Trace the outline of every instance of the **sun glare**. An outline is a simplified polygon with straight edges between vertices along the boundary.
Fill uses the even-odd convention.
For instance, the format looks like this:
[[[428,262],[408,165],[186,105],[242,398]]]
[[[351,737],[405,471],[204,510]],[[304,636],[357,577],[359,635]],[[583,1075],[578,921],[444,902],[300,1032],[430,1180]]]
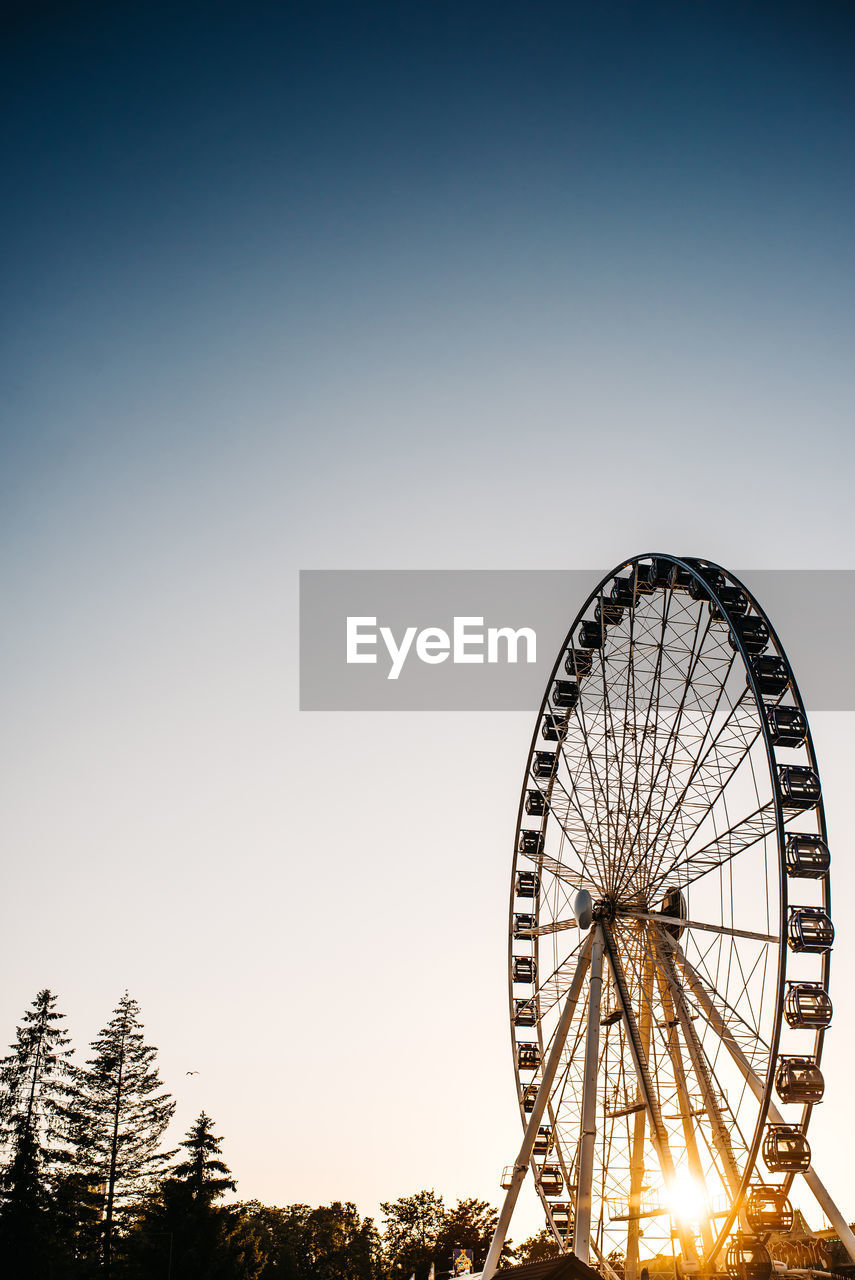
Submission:
[[[685,1171],[681,1170],[676,1175],[667,1193],[667,1200],[671,1216],[679,1221],[687,1223],[697,1223],[707,1212],[705,1187],[701,1181]]]

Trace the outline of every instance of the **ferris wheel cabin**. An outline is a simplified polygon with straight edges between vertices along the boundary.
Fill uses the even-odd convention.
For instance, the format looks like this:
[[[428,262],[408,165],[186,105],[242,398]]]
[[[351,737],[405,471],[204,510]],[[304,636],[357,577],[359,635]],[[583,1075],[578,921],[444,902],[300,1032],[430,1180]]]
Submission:
[[[553,752],[538,751],[534,753],[534,759],[532,765],[532,773],[535,778],[542,779],[547,779],[551,778],[556,766],[556,754]]]
[[[539,857],[543,850],[543,834],[540,830],[521,830],[518,845],[518,852],[532,858]]]
[[[773,1124],[768,1126],[763,1142],[762,1155],[768,1169],[773,1173],[788,1173],[803,1172],[809,1169],[811,1161],[811,1151],[806,1135],[799,1127],[782,1124]]]
[[[778,1232],[787,1232],[792,1229],[794,1218],[792,1206],[783,1188],[760,1184],[750,1189],[745,1208],[746,1218],[751,1229],[759,1234],[773,1231]]]
[[[568,676],[575,677],[581,677],[591,674],[593,667],[593,654],[590,649],[581,649],[570,648],[564,663],[564,669]]]
[[[819,954],[824,953],[831,949],[835,934],[833,923],[825,911],[820,908],[791,906],[789,910],[788,929],[788,944],[793,952]]]
[[[784,1006],[784,1012],[788,1025],[794,1029],[825,1029],[830,1025],[833,1009],[829,995],[821,983],[814,983],[790,981],[788,985]]]
[[[514,1026],[521,1026],[532,1027],[536,1025],[536,1009],[534,1001],[530,999],[515,999],[514,1004]]]
[[[516,956],[513,958],[512,971],[512,975],[514,983],[526,984],[531,984],[535,982],[537,969],[536,962],[533,957],[527,956]]]
[[[579,699],[579,686],[575,681],[565,680],[557,680],[554,684],[552,692],[552,701],[555,707],[569,710],[575,707]]]
[[[787,836],[785,857],[787,873],[794,878],[818,879],[826,875],[830,867],[830,853],[826,842],[818,835],[806,833],[792,833]]]
[[[547,713],[544,718],[541,728],[541,735],[545,741],[562,741],[567,728],[567,721],[565,716],[558,715],[551,713]]]
[[[805,742],[807,734],[807,721],[805,715],[799,708],[792,706],[771,706],[766,708],[766,717],[773,746],[798,747]]]
[[[821,789],[819,777],[813,769],[806,766],[783,765],[778,768],[778,781],[781,804],[785,809],[802,810],[814,807],[821,799]]]
[[[813,1104],[821,1101],[824,1093],[824,1077],[814,1058],[797,1056],[782,1055],[777,1066],[774,1085],[781,1100],[786,1103]]]
[[[520,1070],[535,1070],[540,1066],[541,1058],[539,1045],[535,1042],[519,1042],[517,1046],[517,1062]]]
[[[546,812],[548,807],[546,796],[539,790],[534,789],[526,791],[525,810],[527,815],[532,816],[543,816]]]
[[[772,1261],[769,1252],[760,1240],[738,1233],[731,1241],[727,1252],[725,1265],[728,1273],[735,1280],[770,1280],[772,1273]]]
[[[540,1126],[534,1141],[533,1151],[535,1155],[547,1155],[552,1147],[552,1130],[550,1126]]]
[[[513,934],[515,938],[527,938],[531,936],[531,932],[536,926],[535,915],[528,913],[515,913],[514,917]]]
[[[753,615],[744,617],[738,616],[731,620],[731,630],[728,635],[729,643],[734,650],[738,649],[738,641],[741,641],[743,647],[748,654],[759,655],[763,653],[768,646],[770,639],[770,634],[768,625],[764,619]]]
[[[526,871],[518,871],[516,878],[516,896],[520,898],[529,898],[533,899],[537,896],[539,889],[539,877],[536,872]]]
[[[559,1166],[552,1164],[544,1164],[540,1171],[539,1183],[545,1195],[550,1196],[560,1195],[564,1188],[564,1178]]]
[[[761,695],[765,699],[776,699],[782,695],[788,687],[791,679],[789,669],[784,659],[776,655],[769,655],[749,656],[750,666]]]

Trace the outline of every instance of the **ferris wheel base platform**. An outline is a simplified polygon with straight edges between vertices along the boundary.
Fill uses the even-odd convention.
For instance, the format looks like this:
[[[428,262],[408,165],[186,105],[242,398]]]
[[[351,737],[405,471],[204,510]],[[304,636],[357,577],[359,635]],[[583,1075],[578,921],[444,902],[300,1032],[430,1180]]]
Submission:
[[[584,1263],[573,1254],[568,1253],[541,1261],[514,1266],[500,1268],[494,1273],[493,1280],[602,1280],[601,1274]]]

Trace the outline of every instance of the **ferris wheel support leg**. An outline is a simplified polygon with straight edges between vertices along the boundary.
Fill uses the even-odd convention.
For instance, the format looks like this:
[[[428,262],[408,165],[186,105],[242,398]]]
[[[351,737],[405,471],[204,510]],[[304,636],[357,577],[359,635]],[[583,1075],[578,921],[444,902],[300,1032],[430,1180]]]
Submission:
[[[678,1019],[675,1015],[675,1009],[667,979],[661,970],[657,975],[661,1002],[667,1028],[667,1050],[672,1064],[687,1157],[691,1173],[699,1185],[704,1186],[704,1175],[698,1148],[686,1071],[677,1034]],[[711,1257],[714,1241],[709,1214],[709,1204],[700,1222],[705,1258]]]
[[[676,974],[673,957],[668,948],[662,945],[662,931],[655,929],[650,934],[666,982],[669,986],[683,1035],[702,1094],[707,1114],[711,1122],[713,1142],[733,1198],[738,1195],[741,1180],[734,1154],[728,1127],[716,1096],[711,1073],[700,1041],[694,1029],[684,992]]]
[[[613,938],[608,928],[604,927],[607,951],[627,1034],[627,1039],[639,1090],[644,1101],[650,1123],[650,1135],[666,1187],[670,1188],[674,1181],[675,1167],[658,1101],[649,1072],[647,1060],[629,996],[624,969]],[[697,1262],[697,1251],[692,1233],[683,1223],[678,1223],[678,1231],[684,1259]]]
[[[680,965],[695,996],[707,1019],[719,1035],[758,1101],[763,1101],[764,1085],[751,1066],[724,1019],[708,995],[699,977],[678,946],[674,945],[674,950]],[[802,1176],[840,1239],[850,1258],[855,1263],[855,1237],[844,1216],[815,1172],[811,1167]],[[767,1116],[774,1125],[786,1123],[774,1103],[770,1101]]]
[[[496,1271],[520,1189],[530,1162],[537,1133],[551,1090],[591,958],[592,939],[590,934],[579,955],[576,969],[567,995],[541,1082],[514,1167],[511,1183],[507,1190],[482,1273],[482,1280],[490,1280]]]
[[[600,1019],[604,946],[602,928],[598,925],[594,925],[590,967],[588,1017],[582,1099],[581,1138],[575,1219],[573,1253],[588,1266],[590,1254],[590,1233],[596,1128],[596,1113],[600,1034]]]
[[[642,1109],[635,1112],[633,1119],[633,1130],[630,1163],[629,1220],[627,1224],[627,1236],[625,1266],[626,1280],[637,1280],[639,1271],[640,1215],[645,1166],[644,1157],[644,1145],[647,1116],[646,1107],[642,1105]],[[646,1061],[649,1055],[652,1028],[653,974],[652,958],[645,953],[642,962],[641,997],[639,1015],[639,1031],[642,1055]],[[636,1080],[635,1102],[644,1104],[644,1097]]]

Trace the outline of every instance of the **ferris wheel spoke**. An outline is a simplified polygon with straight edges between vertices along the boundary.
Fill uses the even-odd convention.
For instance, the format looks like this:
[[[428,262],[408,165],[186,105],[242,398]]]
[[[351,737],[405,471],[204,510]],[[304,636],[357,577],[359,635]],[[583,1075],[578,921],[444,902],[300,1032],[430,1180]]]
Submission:
[[[550,935],[555,933],[578,928],[578,924],[574,916],[569,918],[553,921],[542,926],[535,926],[528,930],[522,930],[518,931],[516,936],[521,937],[538,937]]]
[[[588,874],[584,874],[584,868],[576,870],[569,867],[558,859],[546,854],[529,855],[533,864],[539,869],[548,871],[555,880],[575,891],[581,888],[596,884],[596,880]]]
[[[696,921],[659,913],[640,912],[623,908],[620,912],[621,918],[656,922],[674,926],[676,918],[681,929],[694,929],[739,938],[776,944],[781,941],[778,935],[740,929],[734,927]],[[578,928],[578,923],[573,916],[540,926],[535,926],[530,929],[517,931],[516,937],[538,937]]]
[[[571,785],[574,801],[574,805],[582,818],[586,833],[589,837],[591,857],[596,867],[599,883],[603,881],[608,854],[608,829],[604,838],[600,805],[602,797],[602,783],[599,779],[599,773],[595,770],[594,755],[591,743],[592,735],[585,713],[585,697],[581,695],[573,711],[579,722],[581,731],[580,740],[583,748],[578,761],[570,759],[567,747],[567,734],[560,744],[560,754],[564,762]],[[586,770],[590,785],[593,822],[596,828],[596,836],[585,813],[578,781],[580,772],[583,776]],[[557,776],[556,780],[570,799],[570,795]]]
[[[570,790],[565,786],[562,776],[555,774],[549,800],[549,815],[554,817],[563,835],[567,840],[584,876],[594,884],[601,882],[607,853],[600,836],[591,825],[579,794],[575,779],[575,772],[564,756],[563,743],[561,752],[570,782]],[[580,839],[585,841],[585,848],[596,873],[592,875],[587,856],[578,849]],[[581,824],[581,831],[571,822],[574,812]],[[556,804],[555,794],[557,788],[564,800]]]
[[[654,850],[661,850],[668,844],[661,839],[672,813],[679,814],[685,804],[698,772],[697,763],[704,754],[704,746],[719,710],[736,654],[730,654],[720,675],[720,684],[712,706],[702,708],[703,722],[703,732],[695,731],[696,741],[694,745],[695,763],[678,799],[674,802],[666,819],[665,810],[669,795],[673,795],[672,780],[676,766],[678,747],[686,745],[686,737],[681,732],[685,710],[685,701],[693,678],[703,658],[703,646],[709,634],[711,624],[708,619],[698,650],[692,650],[691,669],[688,673],[685,689],[678,716],[673,727],[670,745],[670,755],[666,784],[660,788],[660,803],[653,831],[648,830],[648,846]],[[648,875],[648,883],[653,877],[661,864],[662,852],[657,856],[652,857]],[[696,689],[696,699],[701,700]],[[718,746],[715,740],[710,746]],[[673,828],[673,824],[668,830],[669,835]]]
[[[606,703],[609,712],[610,728],[615,744],[615,754],[617,769],[617,795],[616,812],[613,816],[612,826],[616,845],[620,844],[619,826],[629,807],[626,800],[624,783],[626,770],[622,767],[627,751],[627,735],[629,720],[629,705],[630,689],[634,676],[634,669],[632,664],[634,628],[635,619],[634,612],[630,609],[628,645],[629,660],[626,664],[625,678],[621,682],[623,697],[623,713],[621,723],[621,741],[618,749],[611,701],[608,697],[608,681],[604,678]]]
[[[593,784],[593,757],[581,697],[574,711],[579,721],[581,738],[586,748],[578,760],[570,756],[567,746],[569,735],[566,731],[559,744],[558,755],[563,764],[569,786],[565,784],[564,778],[558,769],[554,772],[550,781],[548,795],[548,812],[556,821],[563,835],[567,840],[585,878],[594,885],[601,884],[608,855],[607,848],[603,841]],[[592,780],[592,791],[596,831],[590,820],[584,797],[579,787],[578,776],[586,763]],[[580,842],[587,852],[580,852]],[[556,790],[561,795],[556,799]],[[594,875],[589,864],[593,864]]]
[[[635,634],[636,618],[635,611],[630,608],[628,641],[625,646],[618,646],[616,653],[609,661],[614,665],[615,657],[627,654],[625,678],[622,682],[624,705],[622,723],[622,738],[620,752],[615,749],[614,756],[616,768],[619,762],[621,766],[618,770],[618,792],[616,813],[607,803],[607,814],[611,822],[611,827],[616,833],[617,825],[630,811],[624,792],[624,773],[629,772],[633,777],[637,776],[639,759],[636,728],[635,703]],[[601,650],[599,670],[603,685],[603,715],[602,746],[604,761],[604,772],[608,778],[608,735],[614,732],[612,708],[608,692],[611,678]],[[632,694],[632,732],[628,735],[634,751],[634,761],[628,771],[622,767],[627,755],[627,740],[630,721],[630,694]],[[605,889],[610,888],[604,877],[600,886]]]
[[[616,828],[610,791],[609,735],[613,734],[614,726],[609,697],[609,681],[603,649],[599,649],[599,656],[602,687],[602,714],[604,730],[603,737],[603,769],[602,767],[606,827],[610,846],[613,844]],[[603,887],[610,888],[607,877]],[[600,598],[600,607],[603,608],[603,594]]]
[[[664,851],[668,848],[677,823],[681,823],[681,836],[684,849],[719,800],[762,734],[755,707],[749,701],[747,687],[741,694],[711,741],[704,756],[697,761],[681,793],[674,802],[666,818],[654,834],[653,841],[662,851],[652,871],[652,878],[658,878]],[[701,800],[689,800],[693,792],[702,794]],[[726,736],[729,732],[734,735],[734,742],[728,742]],[[743,714],[747,720],[744,726],[741,720]]]
[[[536,999],[541,1008],[541,1020],[561,998],[568,973],[572,965],[578,958],[579,953],[584,949],[588,939],[580,938],[577,944],[565,958],[559,962],[546,978],[538,985]]]
[[[776,812],[774,800],[769,800],[697,850],[687,853],[685,844],[680,852],[664,869],[660,867],[655,880],[651,882],[650,893],[652,897],[673,876],[678,876],[681,887],[685,888],[771,835],[776,832]]]
[[[718,990],[711,987],[704,977],[691,963],[679,943],[663,932],[659,932],[659,937],[663,945],[671,948],[675,961],[695,999],[697,1008],[722,1041],[727,1046],[731,1040],[737,1045],[744,1044],[755,1049],[755,1057],[768,1057],[770,1047],[759,1033],[757,1028],[746,1021],[732,1003]]]
[[[740,929],[734,927],[696,921],[660,913],[639,912],[631,909],[624,909],[619,912],[622,918],[643,920],[660,923],[674,927],[676,922],[680,928],[695,929],[727,936],[769,943],[780,943],[780,938],[776,935]]]
[[[742,1026],[748,1028],[748,1034],[760,1052],[768,1052],[770,1047],[763,1036],[758,1013],[755,1009],[751,988],[752,981],[762,963],[761,990],[765,985],[765,971],[769,955],[768,947],[759,948],[747,973],[743,961],[743,949],[731,942],[728,953],[729,967],[726,981],[714,980],[707,968],[707,953],[698,952],[700,964],[704,970],[703,974],[697,972],[701,981],[706,981],[707,987]],[[753,1018],[753,1023],[749,1023],[735,1009],[738,1001]],[[691,942],[696,946],[696,941],[692,937]]]
[[[615,753],[616,768],[623,761],[628,721],[628,697],[630,684],[633,692],[633,740],[635,747],[635,768],[633,772],[633,784],[626,814],[639,799],[638,791],[641,775],[640,763],[648,733],[655,697],[657,712],[654,722],[654,742],[651,760],[655,751],[655,730],[658,725],[658,707],[665,634],[672,593],[668,590],[664,595],[662,616],[656,648],[656,660],[648,698],[640,750],[638,745],[636,705],[636,688],[634,659],[636,648],[633,637],[634,612],[631,616],[622,746],[620,756]],[[616,742],[613,717],[604,662],[600,653],[603,670],[604,700],[604,719],[608,720],[608,728],[605,735],[605,772],[608,798],[609,765],[608,756],[608,741],[610,733]],[[618,821],[625,815],[620,811],[623,800],[623,768],[618,767],[618,804],[613,824],[617,844],[622,847],[624,840],[617,840]],[[616,882],[621,870],[621,856],[619,852],[614,859],[615,864],[607,889],[615,893]]]
[[[625,836],[618,859],[619,876],[626,872],[641,835],[642,825],[646,820],[645,844],[650,848],[649,831],[653,800],[658,780],[671,748],[671,759],[665,772],[669,778],[678,739],[678,728],[694,672],[709,625],[704,630],[697,656],[695,650],[700,630],[701,618],[700,613],[694,623],[690,649],[690,655],[676,717],[672,724],[655,773],[651,773],[647,800],[637,823],[633,825],[628,843]],[[674,593],[669,590],[663,612],[662,629],[655,677],[657,684],[657,707],[656,724],[658,727],[662,671],[662,655],[665,651],[665,639],[669,607]],[[649,723],[649,714],[653,696],[653,682],[651,682],[651,697],[645,729]],[[640,770],[636,769],[635,788],[640,785]],[[657,751],[657,745],[654,739],[651,762]],[[663,806],[667,793],[667,784],[663,791]]]
[[[643,645],[630,635],[629,654],[630,685],[632,692],[632,739],[635,759],[632,774],[633,779],[625,816],[630,822],[625,822],[625,830],[640,832],[644,815],[641,809],[641,789],[644,779],[644,755],[651,729],[650,722],[657,682],[661,675],[661,665],[668,604],[667,599],[663,606],[663,618],[651,620],[651,628],[655,625],[657,632],[657,639],[654,645],[656,656],[647,694],[644,719],[639,742],[638,721],[639,704],[644,705],[644,691],[639,699],[636,675],[636,656]],[[616,856],[615,878],[620,875],[623,849]],[[654,719],[653,733],[654,741],[651,750],[651,760],[655,752],[655,731],[659,716]],[[634,845],[634,837],[625,855],[628,860]],[[633,611],[633,622],[637,620]],[[627,841],[625,836],[621,846]]]
[[[700,629],[701,615],[698,615],[686,665],[686,672],[679,704],[662,757],[662,764],[668,759],[666,786],[661,789],[661,801],[655,827],[657,834],[661,827],[664,811],[670,788],[671,779],[676,763],[677,750],[683,741],[681,734],[690,690],[694,692],[696,703],[701,701],[699,690],[694,682],[704,655],[704,647],[711,633],[711,618],[708,616],[702,633]],[[711,707],[704,706],[702,710],[704,728],[696,747],[697,755],[702,752],[704,743],[714,720],[735,658],[735,654],[729,654],[724,671],[719,674],[716,696]],[[655,848],[655,840],[651,845],[648,829],[648,843]]]

